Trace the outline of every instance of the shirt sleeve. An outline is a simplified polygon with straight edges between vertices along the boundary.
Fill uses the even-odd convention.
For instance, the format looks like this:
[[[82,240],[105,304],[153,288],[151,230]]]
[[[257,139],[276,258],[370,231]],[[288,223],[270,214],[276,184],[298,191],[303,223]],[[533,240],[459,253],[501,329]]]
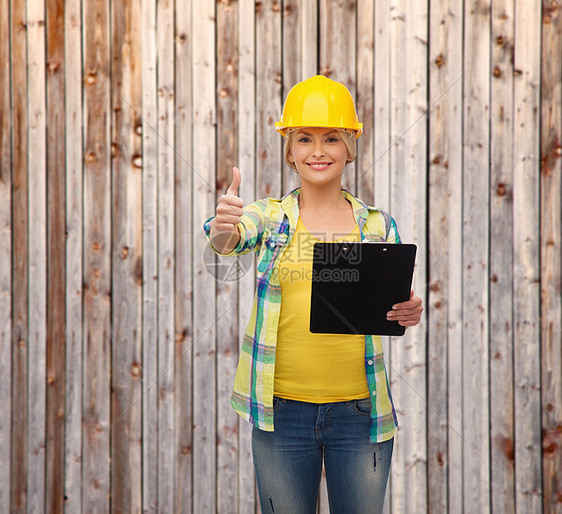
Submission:
[[[365,229],[369,239],[372,241],[398,244],[402,242],[398,232],[396,221],[394,219],[389,213],[381,209],[374,208],[370,210],[368,218],[365,225]]]
[[[385,217],[387,222],[386,225],[387,228],[386,241],[390,243],[394,243],[399,244],[402,242],[398,232],[396,221],[387,212]]]
[[[215,216],[210,217],[204,222],[203,227],[204,231],[209,243],[209,245],[214,252],[222,256],[231,256],[242,255],[259,249],[262,243],[265,223],[265,208],[267,204],[267,200],[259,200],[248,205],[243,208],[244,213],[237,227],[240,234],[240,240],[237,246],[229,253],[222,254],[213,247],[210,241],[210,237],[211,223]]]

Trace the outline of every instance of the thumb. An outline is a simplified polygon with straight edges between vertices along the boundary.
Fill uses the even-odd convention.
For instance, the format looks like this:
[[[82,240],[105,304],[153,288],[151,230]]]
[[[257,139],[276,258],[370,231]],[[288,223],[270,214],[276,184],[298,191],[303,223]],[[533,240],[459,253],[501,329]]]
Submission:
[[[233,175],[232,182],[230,186],[227,190],[227,195],[230,195],[237,196],[237,192],[239,187],[240,187],[241,181],[241,175],[240,171],[237,167],[233,167],[232,174]]]

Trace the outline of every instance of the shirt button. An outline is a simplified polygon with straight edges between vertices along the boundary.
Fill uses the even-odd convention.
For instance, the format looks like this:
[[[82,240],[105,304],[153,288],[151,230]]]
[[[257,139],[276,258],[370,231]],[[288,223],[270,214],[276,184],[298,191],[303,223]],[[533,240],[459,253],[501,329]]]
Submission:
[[[368,365],[373,365],[373,360],[368,360]]]
[[[376,396],[376,390],[373,390],[372,393],[373,396]]]

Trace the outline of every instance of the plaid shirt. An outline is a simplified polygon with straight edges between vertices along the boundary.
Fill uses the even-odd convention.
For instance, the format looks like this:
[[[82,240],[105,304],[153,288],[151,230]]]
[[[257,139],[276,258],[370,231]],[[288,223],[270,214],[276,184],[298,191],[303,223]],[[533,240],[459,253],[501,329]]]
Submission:
[[[275,354],[281,301],[281,289],[279,277],[279,263],[295,232],[299,215],[298,201],[299,187],[280,199],[265,198],[244,206],[244,213],[238,227],[241,238],[236,248],[227,255],[240,255],[253,251],[258,252],[257,281],[253,307],[242,344],[231,400],[232,407],[244,418],[262,430],[274,431],[273,395],[274,387]],[[382,442],[393,437],[397,428],[397,418],[390,391],[380,336],[366,335],[364,360],[368,388],[371,394],[371,417],[370,442]],[[379,209],[369,207],[346,191],[342,190],[346,199],[351,203],[362,241],[370,241],[400,243],[395,221],[389,214]],[[204,224],[205,233],[209,238],[211,217]]]

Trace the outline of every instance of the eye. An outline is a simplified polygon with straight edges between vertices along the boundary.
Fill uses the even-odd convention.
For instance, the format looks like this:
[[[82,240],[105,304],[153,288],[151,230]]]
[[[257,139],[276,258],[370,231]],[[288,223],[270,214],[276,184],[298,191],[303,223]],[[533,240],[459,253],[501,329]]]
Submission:
[[[339,138],[335,136],[330,136],[327,140],[328,143],[335,143],[339,141]]]
[[[310,138],[306,136],[303,136],[298,139],[299,144],[300,143],[306,143],[310,142]]]

